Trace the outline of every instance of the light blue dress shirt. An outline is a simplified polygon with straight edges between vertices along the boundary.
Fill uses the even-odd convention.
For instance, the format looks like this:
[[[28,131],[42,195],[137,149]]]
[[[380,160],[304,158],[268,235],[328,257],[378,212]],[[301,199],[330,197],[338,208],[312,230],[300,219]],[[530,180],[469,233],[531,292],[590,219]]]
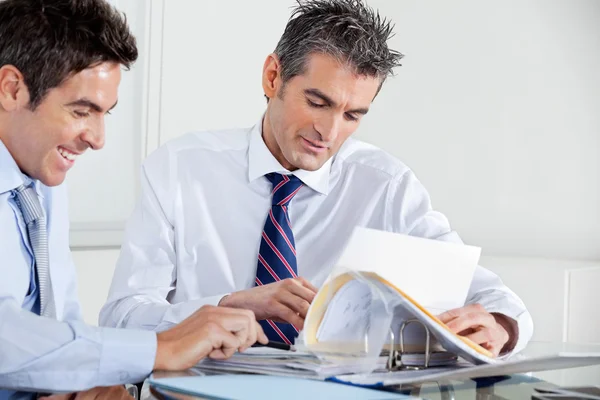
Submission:
[[[71,258],[69,246],[67,196],[65,184],[51,188],[29,178],[22,173],[4,144],[0,140],[0,400],[11,399],[32,398],[34,394],[22,392],[47,392],[78,391],[97,386],[106,386],[141,381],[151,372],[155,359],[157,342],[155,333],[149,331],[100,328],[87,325],[83,322],[77,297],[75,269]],[[34,186],[47,217],[49,248],[50,275],[56,309],[56,320],[39,316],[39,298],[35,274],[33,252],[29,243],[26,227],[12,191],[22,184]]]

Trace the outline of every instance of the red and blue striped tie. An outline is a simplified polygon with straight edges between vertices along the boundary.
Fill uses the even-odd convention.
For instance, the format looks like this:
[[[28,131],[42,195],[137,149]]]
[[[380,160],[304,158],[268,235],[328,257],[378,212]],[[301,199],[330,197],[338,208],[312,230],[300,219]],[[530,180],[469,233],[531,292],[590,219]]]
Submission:
[[[266,175],[273,185],[272,194],[272,205],[266,220],[262,236],[258,257],[258,264],[255,285],[260,286],[279,281],[284,279],[297,277],[297,266],[295,244],[291,225],[288,214],[288,204],[297,193],[303,185],[300,179],[292,175],[283,175],[275,173],[271,173]],[[275,322],[270,320],[259,321],[269,340],[293,344],[298,331],[292,324]]]

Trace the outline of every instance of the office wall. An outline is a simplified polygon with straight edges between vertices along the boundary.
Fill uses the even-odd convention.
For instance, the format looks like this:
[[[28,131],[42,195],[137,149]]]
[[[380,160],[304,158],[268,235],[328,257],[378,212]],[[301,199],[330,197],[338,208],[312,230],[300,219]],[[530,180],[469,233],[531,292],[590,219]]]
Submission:
[[[378,145],[411,165],[431,193],[434,206],[445,213],[466,242],[484,247],[483,265],[489,265],[525,298],[539,326],[535,338],[547,340],[600,340],[579,330],[590,309],[587,293],[597,300],[589,283],[597,274],[600,257],[600,79],[600,3],[593,0],[508,0],[503,2],[408,0],[373,0],[369,2],[397,24],[391,45],[406,54],[403,65],[384,87],[356,136]],[[265,56],[273,49],[286,23],[292,0],[224,1],[151,0],[136,12],[134,0],[117,2],[117,6],[130,8],[130,17],[137,15],[146,58],[138,75],[143,91],[134,85],[122,92],[140,106],[126,121],[107,131],[107,150],[94,155],[96,161],[78,165],[71,191],[75,222],[119,220],[130,213],[135,192],[131,187],[138,149],[141,158],[166,141],[191,130],[252,125],[260,118],[265,106],[259,78]],[[76,251],[75,260],[85,289],[80,293],[90,321],[103,302],[118,252],[114,250]],[[123,145],[133,153],[131,158],[120,153]],[[130,142],[127,134],[140,137]],[[104,244],[93,240],[86,245]]]
[[[482,2],[475,0],[440,1],[428,0],[374,0],[368,1],[396,23],[396,34],[390,44],[407,55],[396,76],[387,82],[356,136],[379,145],[411,166],[431,193],[434,206],[445,213],[466,242],[484,247],[484,254],[591,260],[600,259],[600,32],[600,3],[594,0],[543,0]],[[251,125],[259,120],[265,106],[260,79],[263,62],[283,31],[293,0],[199,1],[171,0],[164,3],[160,138],[161,144],[190,130]]]

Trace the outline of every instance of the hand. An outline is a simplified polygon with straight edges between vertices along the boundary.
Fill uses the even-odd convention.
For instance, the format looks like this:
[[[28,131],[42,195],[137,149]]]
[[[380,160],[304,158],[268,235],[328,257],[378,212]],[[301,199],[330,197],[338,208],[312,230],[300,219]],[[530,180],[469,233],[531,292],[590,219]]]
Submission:
[[[494,356],[498,356],[502,351],[510,351],[514,347],[516,328],[516,321],[501,314],[492,314],[486,311],[482,305],[478,304],[470,304],[463,307],[447,311],[437,317],[453,332],[459,335],[467,338],[491,352]]]
[[[285,279],[277,282],[233,293],[220,301],[219,306],[250,309],[254,312],[258,320],[269,319],[279,322],[285,322],[293,324],[297,329],[302,329],[308,309],[316,294],[318,289],[305,279],[300,277]]]
[[[105,387],[98,387],[85,391],[74,393],[62,394],[40,397],[40,400],[134,400],[122,384],[117,386]]]
[[[167,370],[184,370],[192,367],[200,360],[207,356],[214,359],[223,359],[231,357],[236,351],[244,351],[257,341],[266,345],[268,340],[252,311],[210,306],[204,306],[176,326],[157,335],[158,346],[154,369]]]

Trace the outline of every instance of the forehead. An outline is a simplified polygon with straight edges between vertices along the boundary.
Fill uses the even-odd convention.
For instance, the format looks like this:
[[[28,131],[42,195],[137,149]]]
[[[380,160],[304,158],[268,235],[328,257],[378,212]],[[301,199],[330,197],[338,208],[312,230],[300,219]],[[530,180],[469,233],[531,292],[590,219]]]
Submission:
[[[331,96],[339,96],[343,98],[350,97],[357,100],[370,102],[374,99],[382,79],[377,77],[365,76],[356,74],[348,65],[328,55],[320,54],[313,54],[308,57],[303,74],[299,76],[299,80],[304,89],[309,88],[317,88]]]
[[[71,76],[64,82],[59,87],[55,88],[55,93],[71,100],[82,98],[87,98],[96,102],[100,105],[112,106],[116,100],[118,95],[118,88],[121,78],[121,69],[119,64],[110,62],[106,62],[83,70]]]

